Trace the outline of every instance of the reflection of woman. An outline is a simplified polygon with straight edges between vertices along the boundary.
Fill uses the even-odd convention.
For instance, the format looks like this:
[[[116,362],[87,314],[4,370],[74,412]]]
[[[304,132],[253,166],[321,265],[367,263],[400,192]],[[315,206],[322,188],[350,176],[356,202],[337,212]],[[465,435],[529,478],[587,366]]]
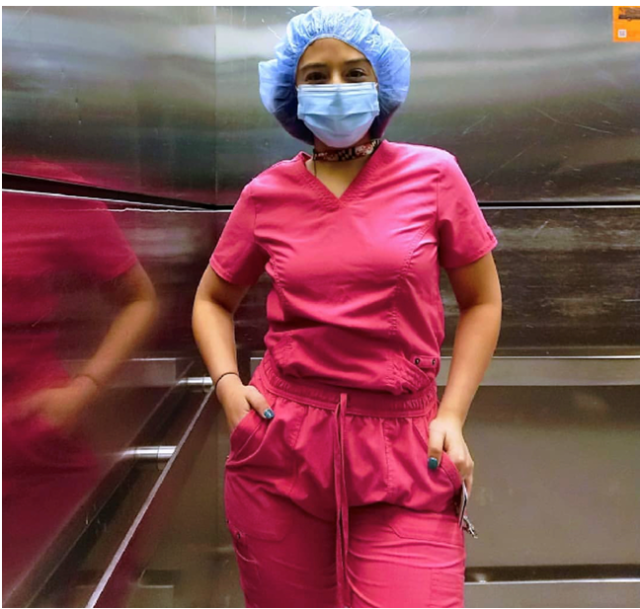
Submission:
[[[231,427],[231,449],[225,469],[225,504],[247,606],[362,607],[460,606],[463,602],[465,547],[454,506],[463,481],[472,486],[473,463],[462,433],[466,414],[496,345],[501,315],[500,285],[490,251],[498,244],[452,154],[437,148],[380,140],[390,117],[407,96],[409,76],[409,53],[396,36],[373,19],[369,10],[319,7],[291,19],[275,60],[260,64],[261,94],[264,103],[291,135],[315,145],[313,158],[303,152],[258,174],[244,189],[226,225],[197,291],[193,329]],[[247,387],[237,377],[232,316],[242,298],[265,269],[274,281],[267,302],[266,354]],[[445,327],[439,288],[439,266],[446,268],[461,310],[451,369],[444,397],[439,403],[435,384]]]
[[[82,414],[98,396],[120,364],[149,332],[157,307],[154,287],[105,205],[99,202],[78,201],[52,196],[8,192],[3,195],[3,364],[3,590],[6,595],[55,537],[77,507],[100,479],[101,467],[79,424]],[[102,285],[104,293],[119,308],[105,337],[79,373],[71,378],[59,358],[60,346],[69,347],[80,333],[62,323],[59,302],[71,285],[88,285]]]

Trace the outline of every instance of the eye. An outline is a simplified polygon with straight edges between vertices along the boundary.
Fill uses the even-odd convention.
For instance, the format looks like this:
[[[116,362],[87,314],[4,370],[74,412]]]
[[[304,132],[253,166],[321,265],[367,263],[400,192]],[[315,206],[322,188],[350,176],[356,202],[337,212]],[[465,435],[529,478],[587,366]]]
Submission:
[[[305,82],[315,82],[326,79],[326,75],[323,72],[317,71],[313,72],[311,72],[307,74],[305,78]]]
[[[352,79],[359,79],[366,78],[368,75],[366,71],[364,69],[360,68],[354,68],[348,71],[347,78]]]

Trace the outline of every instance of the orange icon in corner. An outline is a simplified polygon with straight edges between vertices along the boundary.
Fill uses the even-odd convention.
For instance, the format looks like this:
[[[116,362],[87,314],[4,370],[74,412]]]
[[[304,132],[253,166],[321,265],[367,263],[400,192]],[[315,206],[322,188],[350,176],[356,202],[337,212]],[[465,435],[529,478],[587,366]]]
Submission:
[[[640,42],[640,7],[625,7],[613,6],[613,42]]]

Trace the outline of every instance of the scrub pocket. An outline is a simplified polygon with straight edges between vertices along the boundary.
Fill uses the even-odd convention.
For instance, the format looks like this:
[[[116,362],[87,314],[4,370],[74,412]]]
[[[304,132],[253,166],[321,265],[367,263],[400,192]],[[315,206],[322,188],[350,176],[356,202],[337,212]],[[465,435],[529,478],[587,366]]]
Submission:
[[[283,502],[288,502],[295,482],[297,470],[297,456],[295,447],[305,409],[282,397],[274,395],[254,380],[250,383],[256,386],[268,402],[275,414],[274,419],[266,420],[253,409],[239,422],[230,435],[230,451],[225,465],[224,494],[226,518],[233,532],[238,535],[262,539],[277,540],[284,538],[291,525],[290,519],[285,516],[286,510],[280,508]]]
[[[389,487],[391,503],[420,512],[444,514],[455,520],[457,498],[461,490],[462,480],[455,466],[447,454],[443,451],[440,466],[435,469],[428,469],[428,426],[433,414],[398,419],[389,419],[385,421],[385,440],[389,463],[390,481]]]
[[[244,451],[243,450],[249,443],[249,442],[258,429],[261,418],[257,411],[252,408],[240,421],[232,431],[229,438],[230,448],[229,458],[236,460],[241,459]]]
[[[443,450],[441,454],[440,466],[435,470],[428,470],[431,472],[437,472],[442,469],[446,474],[450,481],[454,492],[454,496],[461,491],[462,484],[463,480],[457,468],[446,451]],[[427,416],[420,417],[415,420],[416,427],[422,440],[428,459],[429,443],[429,427],[432,417]]]

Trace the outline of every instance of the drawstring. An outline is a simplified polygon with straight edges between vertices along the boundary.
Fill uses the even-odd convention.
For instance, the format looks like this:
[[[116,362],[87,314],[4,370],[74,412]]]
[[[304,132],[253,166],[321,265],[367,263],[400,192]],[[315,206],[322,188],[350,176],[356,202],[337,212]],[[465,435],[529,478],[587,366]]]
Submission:
[[[334,477],[337,519],[336,528],[336,552],[338,599],[338,607],[348,607],[346,600],[348,585],[346,568],[348,549],[348,500],[345,474],[344,453],[344,443],[347,397],[347,393],[341,393],[339,402],[334,414],[336,422],[336,430],[334,444]]]

